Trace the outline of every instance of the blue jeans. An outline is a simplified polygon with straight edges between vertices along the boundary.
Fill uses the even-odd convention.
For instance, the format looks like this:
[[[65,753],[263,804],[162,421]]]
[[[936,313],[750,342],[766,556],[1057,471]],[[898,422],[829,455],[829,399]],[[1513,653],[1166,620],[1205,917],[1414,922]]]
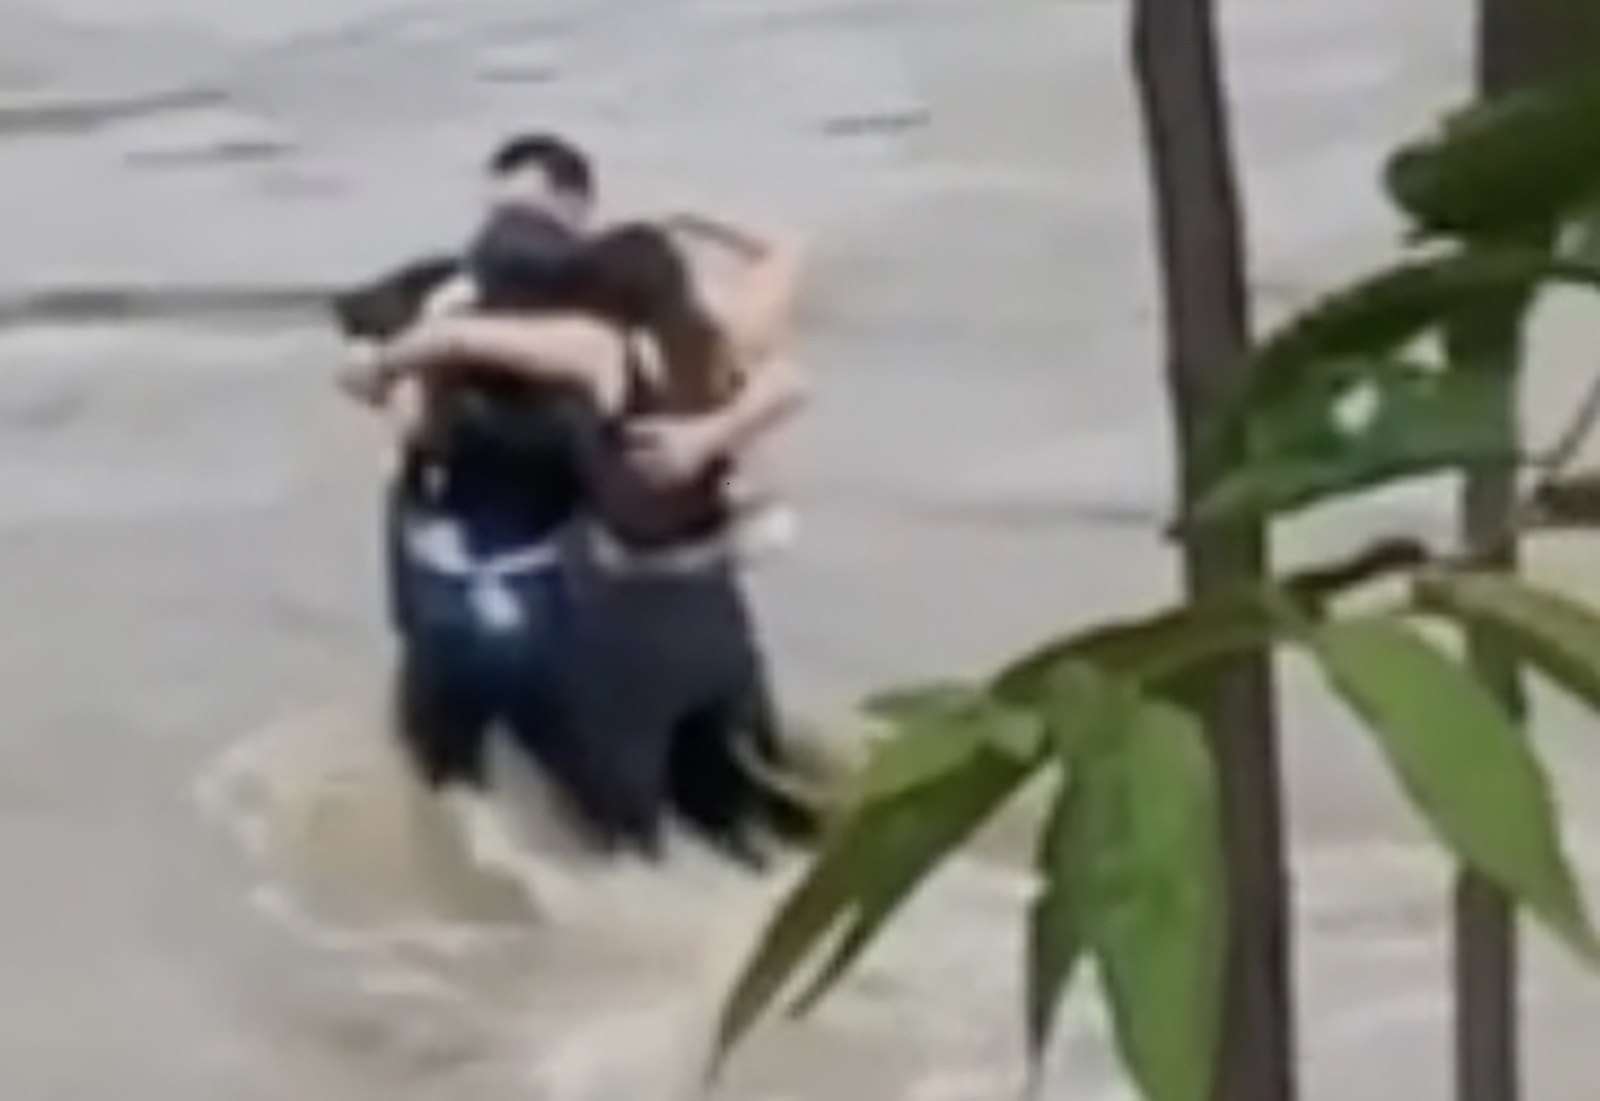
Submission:
[[[400,635],[399,705],[404,739],[424,780],[435,787],[455,782],[481,785],[485,779],[484,741],[497,723],[533,748],[540,739],[557,736],[566,728],[568,640],[572,615],[572,598],[565,574],[557,564],[499,577],[493,589],[501,615],[486,615],[482,581],[446,573],[415,557],[406,547],[397,521],[391,535],[392,596]]]

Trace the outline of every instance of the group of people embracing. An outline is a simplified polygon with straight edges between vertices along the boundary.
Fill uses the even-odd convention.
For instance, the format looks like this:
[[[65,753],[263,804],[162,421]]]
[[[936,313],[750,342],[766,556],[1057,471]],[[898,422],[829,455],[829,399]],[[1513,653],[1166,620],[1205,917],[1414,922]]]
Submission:
[[[675,821],[739,860],[760,864],[773,842],[805,842],[819,829],[819,810],[779,781],[788,764],[768,670],[739,574],[748,557],[783,524],[783,506],[746,461],[755,445],[802,406],[804,381],[788,349],[803,264],[796,245],[697,214],[598,226],[594,172],[584,152],[556,134],[526,134],[505,141],[486,162],[490,201],[482,224],[463,249],[412,263],[337,297],[334,313],[356,350],[341,377],[345,391],[392,424],[399,457],[388,491],[384,534],[390,610],[399,653],[394,682],[397,726],[411,769],[434,792],[485,790],[488,739],[501,735],[525,753],[554,787],[580,834],[605,851],[656,855]],[[735,274],[716,295],[687,258],[690,243],[727,252]]]

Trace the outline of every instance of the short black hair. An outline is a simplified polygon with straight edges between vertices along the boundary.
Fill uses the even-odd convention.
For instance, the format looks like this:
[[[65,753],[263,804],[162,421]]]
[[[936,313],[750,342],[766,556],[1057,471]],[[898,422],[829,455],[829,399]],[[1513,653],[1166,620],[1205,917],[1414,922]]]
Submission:
[[[487,165],[490,176],[503,176],[530,167],[538,167],[546,173],[553,189],[591,199],[595,191],[594,173],[590,158],[575,144],[553,133],[525,133],[506,139],[493,152]]]

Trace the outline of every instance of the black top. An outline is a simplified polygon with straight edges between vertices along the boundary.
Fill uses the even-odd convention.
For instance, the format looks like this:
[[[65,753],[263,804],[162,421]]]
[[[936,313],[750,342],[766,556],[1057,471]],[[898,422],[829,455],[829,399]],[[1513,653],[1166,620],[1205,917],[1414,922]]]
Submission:
[[[607,531],[632,549],[646,551],[713,536],[725,527],[728,520],[726,485],[730,467],[726,461],[718,461],[700,477],[682,486],[661,487],[641,476],[626,455],[626,426],[629,419],[661,412],[665,403],[662,388],[647,374],[638,356],[631,352],[627,360],[628,384],[623,407],[617,417],[597,423],[597,430],[589,435],[585,465],[587,489],[592,508]]]
[[[662,488],[643,478],[627,459],[625,434],[626,420],[663,411],[665,394],[635,355],[629,354],[626,402],[617,417],[605,418],[577,388],[555,383],[539,384],[492,364],[457,370],[433,391],[427,439],[406,458],[403,495],[415,505],[442,510],[465,521],[476,550],[487,551],[543,538],[583,506],[593,512],[616,539],[642,552],[715,535],[726,526],[726,463],[719,463],[688,485]],[[462,266],[475,280],[479,309],[524,313],[586,307],[580,240],[561,224],[526,208],[506,207],[491,214],[470,245]]]
[[[487,377],[453,389],[430,425],[428,442],[406,466],[411,500],[420,506],[445,512],[464,521],[477,551],[488,552],[542,539],[569,519],[581,502],[583,484],[580,478],[575,441],[581,438],[586,420],[594,419],[587,398],[567,388],[522,386],[516,393],[499,392],[503,380]]]
[[[433,390],[427,439],[407,463],[408,497],[418,505],[442,510],[463,519],[479,551],[542,538],[572,515],[583,489],[578,463],[580,442],[594,416],[586,399],[569,385],[539,384],[491,364],[456,371]],[[573,276],[581,242],[564,226],[535,212],[507,206],[490,215],[469,246],[462,266],[474,281],[480,309],[529,312],[570,307],[579,289]]]
[[[541,311],[582,307],[581,241],[568,227],[540,212],[514,206],[502,206],[491,213],[470,243],[464,264],[475,283],[478,308],[487,311]]]

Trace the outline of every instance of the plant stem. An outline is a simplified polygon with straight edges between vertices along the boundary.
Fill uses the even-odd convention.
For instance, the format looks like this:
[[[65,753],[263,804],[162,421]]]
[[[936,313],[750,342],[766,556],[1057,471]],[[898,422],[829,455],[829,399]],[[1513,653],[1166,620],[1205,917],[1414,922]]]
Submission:
[[[1217,456],[1207,454],[1202,427],[1240,387],[1248,369],[1249,330],[1244,238],[1218,53],[1213,0],[1135,0],[1132,42],[1155,211],[1167,337],[1167,380],[1178,442],[1180,485],[1187,501],[1211,481]],[[1217,1101],[1291,1101],[1295,1093],[1289,921],[1276,707],[1269,659],[1255,655],[1203,669],[1188,692],[1211,735],[1222,784],[1229,937],[1222,1044],[1213,1094]],[[1268,555],[1266,535],[1259,523],[1192,533],[1183,542],[1183,564],[1189,597],[1198,600],[1265,579]]]
[[[1519,1029],[1516,978],[1518,953],[1512,908],[1501,892],[1466,870],[1458,878],[1455,902],[1454,972],[1456,991],[1455,1064],[1458,1101],[1515,1101],[1519,1094]],[[1594,61],[1600,37],[1600,6],[1590,0],[1477,0],[1477,85],[1483,97],[1499,96],[1537,82],[1583,72]],[[1486,554],[1489,565],[1515,571],[1518,567],[1517,530],[1530,516],[1516,501],[1515,470],[1480,470],[1469,474],[1462,495],[1462,541],[1468,554]],[[1491,357],[1507,385],[1501,406],[1509,439],[1518,431],[1517,402],[1526,300],[1513,297],[1459,319],[1449,335],[1452,356]],[[1515,715],[1526,715],[1525,692],[1516,662],[1487,632],[1468,632],[1467,649],[1476,670]],[[1576,428],[1562,439],[1553,466],[1560,468],[1582,444],[1583,418],[1595,415],[1582,409]]]
[[[1463,869],[1455,887],[1453,960],[1456,1000],[1455,1066],[1459,1101],[1512,1101],[1519,1096],[1519,1039],[1516,982],[1518,952],[1512,906],[1503,892],[1476,874]],[[1515,467],[1476,470],[1467,476],[1461,495],[1461,543],[1478,567],[1515,572],[1519,561],[1518,528],[1523,512],[1517,500]],[[1506,381],[1500,404],[1507,436],[1517,432],[1517,372],[1504,362],[1521,356],[1521,331],[1525,297],[1485,303],[1457,319],[1446,337],[1456,369],[1477,369],[1488,360],[1501,361],[1493,375]],[[1526,714],[1525,692],[1516,659],[1488,632],[1468,631],[1466,641],[1469,660],[1477,676],[1486,683],[1511,714],[1520,718]]]

